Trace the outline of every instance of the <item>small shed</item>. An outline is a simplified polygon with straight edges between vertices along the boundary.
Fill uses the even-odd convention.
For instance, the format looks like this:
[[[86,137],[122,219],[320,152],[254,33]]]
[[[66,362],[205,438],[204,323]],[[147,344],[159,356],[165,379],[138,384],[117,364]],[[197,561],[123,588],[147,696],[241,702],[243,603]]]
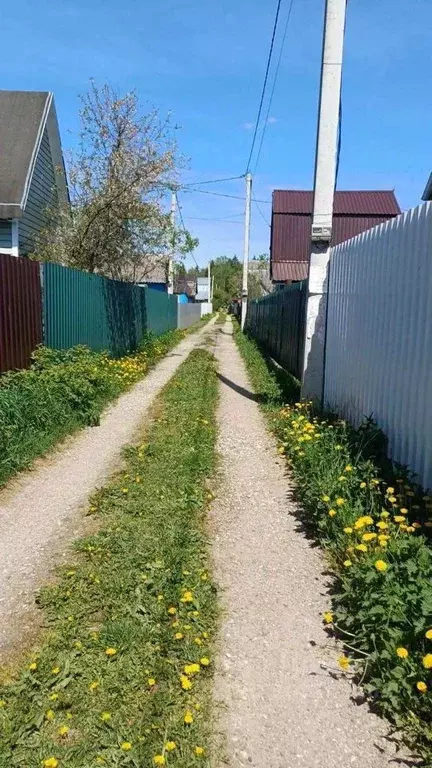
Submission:
[[[286,284],[307,279],[311,244],[313,191],[285,190],[274,190],[272,198],[272,208],[270,254],[270,273],[273,283]],[[334,198],[332,245],[336,245],[394,217],[402,213],[393,190],[376,191],[336,191]]]
[[[53,94],[49,92],[17,91],[0,90],[0,252],[15,256],[25,256],[32,252],[37,236],[46,226],[48,212],[52,213],[57,206],[70,205],[58,124]]]

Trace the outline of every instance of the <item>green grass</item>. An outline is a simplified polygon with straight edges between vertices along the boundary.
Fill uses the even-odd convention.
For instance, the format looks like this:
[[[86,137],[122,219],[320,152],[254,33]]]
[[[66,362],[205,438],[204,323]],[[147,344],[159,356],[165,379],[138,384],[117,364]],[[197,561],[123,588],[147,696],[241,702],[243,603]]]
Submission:
[[[77,347],[62,352],[40,347],[34,355],[34,362],[30,369],[7,373],[0,377],[0,487],[14,474],[29,466],[35,458],[42,455],[60,440],[83,426],[97,424],[101,413],[107,404],[145,375],[154,364],[184,337],[184,331],[171,331],[159,337],[148,337],[142,344],[138,352],[119,359],[112,359],[106,354],[93,353],[87,347]]]
[[[280,455],[285,455],[296,482],[297,495],[300,502],[299,521],[309,535],[311,531],[325,550],[335,577],[326,623],[345,645],[345,655],[342,664],[350,677],[361,679],[371,703],[404,732],[407,739],[424,759],[427,766],[432,766],[432,552],[430,536],[432,531],[432,501],[415,482],[407,469],[392,465],[384,456],[385,438],[370,420],[354,431],[344,420],[314,412],[309,405],[285,400],[283,389],[253,341],[237,332],[236,339],[253,384],[261,396],[268,418],[268,424],[278,438]]]
[[[217,615],[216,594],[209,569],[205,523],[205,508],[211,496],[206,484],[214,469],[216,424],[217,380],[214,358],[204,350],[193,351],[156,402],[156,417],[140,445],[127,448],[125,471],[93,498],[89,512],[97,517],[100,531],[76,543],[76,562],[62,569],[58,583],[44,590],[39,601],[49,631],[22,668],[14,673],[0,689],[0,767],[51,768],[89,768],[96,765],[152,767],[155,755],[161,755],[167,764],[182,768],[208,764],[213,640]],[[193,663],[200,665],[198,674],[183,668]],[[164,746],[172,740],[177,747],[169,753]],[[183,722],[187,712],[193,718],[190,724]],[[196,755],[196,746],[205,749],[204,755]]]

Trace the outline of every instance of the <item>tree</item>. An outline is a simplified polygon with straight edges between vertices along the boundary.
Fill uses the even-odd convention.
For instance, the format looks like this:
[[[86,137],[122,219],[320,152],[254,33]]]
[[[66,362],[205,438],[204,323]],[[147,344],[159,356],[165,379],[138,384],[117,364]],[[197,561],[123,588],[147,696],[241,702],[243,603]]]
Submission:
[[[77,151],[71,155],[68,167],[71,208],[53,212],[37,246],[36,253],[38,258],[54,261],[114,278],[142,282],[156,264],[165,263],[173,245],[180,254],[188,253],[199,243],[186,231],[173,228],[168,214],[163,210],[162,201],[167,188],[175,188],[177,175],[181,161],[178,157],[169,119],[161,120],[157,109],[143,115],[135,91],[120,96],[109,84],[98,88],[92,80],[89,92],[82,97],[80,142]]]

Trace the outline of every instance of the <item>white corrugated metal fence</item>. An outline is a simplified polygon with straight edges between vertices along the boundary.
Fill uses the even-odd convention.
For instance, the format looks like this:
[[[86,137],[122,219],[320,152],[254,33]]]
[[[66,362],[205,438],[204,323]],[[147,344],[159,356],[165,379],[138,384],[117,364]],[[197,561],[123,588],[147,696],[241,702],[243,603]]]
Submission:
[[[410,466],[417,474],[424,487],[432,487],[432,203],[427,203],[339,245],[332,250],[329,282],[324,403],[356,425],[366,416],[372,415],[389,439],[389,455],[396,461]]]

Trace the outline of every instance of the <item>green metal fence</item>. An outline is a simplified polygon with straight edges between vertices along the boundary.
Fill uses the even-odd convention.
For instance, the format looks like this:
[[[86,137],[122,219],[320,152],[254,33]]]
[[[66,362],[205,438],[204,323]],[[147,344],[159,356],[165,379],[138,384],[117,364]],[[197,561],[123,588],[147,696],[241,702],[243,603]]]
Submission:
[[[300,380],[302,372],[304,332],[305,326],[305,308],[307,292],[307,284],[305,280],[286,287],[258,300],[249,302],[247,311],[246,324],[246,331],[261,344],[281,366]]]
[[[150,331],[158,335],[177,326],[177,297],[158,291],[104,278],[100,276],[72,269],[55,264],[49,263],[43,265],[43,300],[44,344],[50,347],[64,349],[80,344],[86,345],[95,351],[109,350],[113,355],[118,356],[136,349],[146,332]]]

